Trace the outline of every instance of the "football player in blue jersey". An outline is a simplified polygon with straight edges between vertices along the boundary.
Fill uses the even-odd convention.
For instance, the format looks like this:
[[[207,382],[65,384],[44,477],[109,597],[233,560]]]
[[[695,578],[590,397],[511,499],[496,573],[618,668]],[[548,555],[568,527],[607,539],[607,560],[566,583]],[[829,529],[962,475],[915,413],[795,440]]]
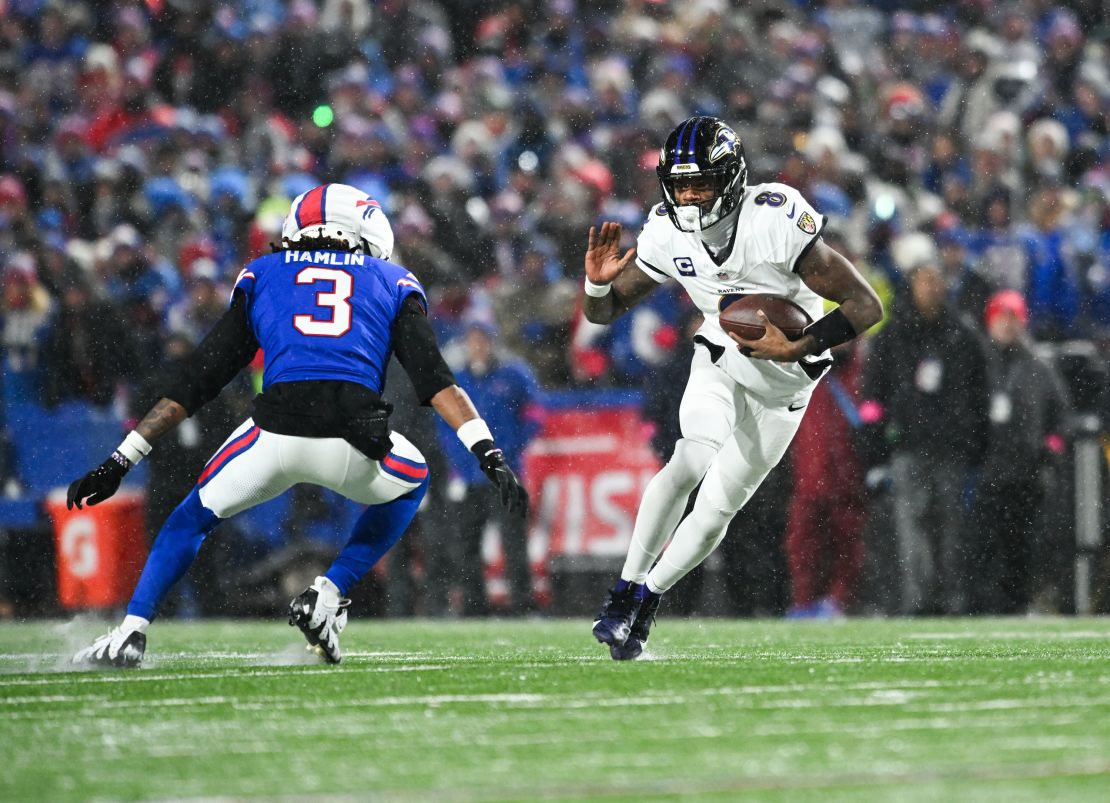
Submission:
[[[428,486],[428,469],[418,449],[388,425],[390,406],[380,398],[390,354],[396,354],[424,404],[429,404],[457,434],[498,489],[502,505],[525,514],[528,496],[495,444],[492,434],[443,360],[427,317],[427,298],[414,274],[390,261],[393,233],[378,203],[354,187],[328,183],[297,196],[284,223],[280,248],[246,265],[235,282],[230,308],[193,352],[183,372],[167,381],[163,396],[104,463],[69,486],[66,506],[94,505],[113,496],[127,472],[152,450],[152,444],[214,397],[262,349],[265,357],[262,393],[255,399],[253,415],[235,430],[202,470],[195,488],[167,519],[152,547],[122,623],[74,656],[74,663],[111,667],[138,667],[145,653],[147,630],[162,599],[192,563],[204,539],[221,520],[273,498],[302,481],[329,488],[368,507],[356,523],[349,540],[329,569],[290,603],[289,622],[300,629],[312,649],[331,664],[341,661],[339,637],[347,621],[347,593],[404,533]]]

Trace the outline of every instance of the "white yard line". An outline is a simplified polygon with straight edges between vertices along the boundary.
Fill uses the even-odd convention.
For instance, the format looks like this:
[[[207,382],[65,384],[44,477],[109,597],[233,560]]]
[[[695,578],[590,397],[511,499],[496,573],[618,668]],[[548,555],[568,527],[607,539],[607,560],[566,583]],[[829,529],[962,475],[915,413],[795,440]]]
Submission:
[[[260,677],[293,676],[278,666],[271,669],[247,669],[239,667],[208,671],[156,672],[143,670],[97,671],[90,670],[84,671],[56,672],[42,677],[28,678],[0,678],[0,687],[34,686],[107,683],[154,682]],[[412,664],[397,666],[353,666],[333,667],[319,666],[295,675],[299,680],[339,673],[381,673],[431,671],[440,671],[450,669],[451,665],[423,664]]]
[[[41,696],[9,697],[0,698],[0,707],[5,706],[36,705],[44,703],[79,703],[84,704],[105,702],[111,699],[103,695],[45,695]]]
[[[935,640],[956,640],[979,639],[1004,640],[1054,639],[1069,640],[1081,640],[1090,639],[1110,641],[1110,632],[1075,630],[1068,630],[1055,632],[1048,630],[1030,630],[1016,631],[969,631],[961,633],[953,632],[929,632],[909,633],[899,637],[908,640],[920,641]]]
[[[400,707],[436,707],[455,704],[477,704],[529,708],[546,707],[573,710],[579,709],[687,705],[709,698],[730,696],[752,710],[828,708],[859,708],[905,706],[908,712],[937,713],[967,713],[1008,710],[1110,706],[1110,697],[1002,699],[961,702],[928,701],[906,688],[944,689],[938,681],[922,681],[917,684],[899,683],[885,688],[873,682],[836,685],[818,684],[710,688],[679,693],[651,693],[622,696],[573,692],[567,694],[517,693],[434,694],[322,700],[269,696],[257,701],[248,693],[241,697],[213,696],[190,698],[167,697],[150,700],[123,701],[63,695],[43,697],[0,698],[0,707],[15,699],[20,706],[36,700],[43,702],[65,702],[83,700],[116,709],[159,707],[227,705],[244,710],[259,708],[277,710]],[[767,694],[795,694],[824,690],[837,698],[833,701],[804,697],[766,699]],[[853,690],[873,692],[867,696],[844,697],[842,693]],[[282,673],[256,671],[236,676],[268,676]],[[146,676],[147,679],[173,679],[177,676]],[[202,678],[227,676],[204,673]],[[299,673],[298,678],[322,673]],[[131,679],[143,677],[131,673]],[[953,688],[965,685],[953,682]],[[27,679],[26,686],[35,679]]]

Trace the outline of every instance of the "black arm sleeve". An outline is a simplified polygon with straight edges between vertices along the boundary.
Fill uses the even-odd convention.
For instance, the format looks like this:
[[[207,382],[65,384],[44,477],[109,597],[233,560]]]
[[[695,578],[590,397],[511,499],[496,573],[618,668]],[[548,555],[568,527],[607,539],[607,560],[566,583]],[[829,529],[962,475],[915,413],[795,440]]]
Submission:
[[[253,358],[259,347],[249,322],[246,297],[242,291],[236,291],[231,306],[188,358],[181,369],[162,383],[164,389],[163,396],[181,404],[190,416],[215,397]]]
[[[433,397],[442,390],[456,384],[453,374],[442,357],[432,329],[419,299],[411,294],[403,303],[393,325],[393,346],[396,356],[410,378],[422,405],[428,405]]]

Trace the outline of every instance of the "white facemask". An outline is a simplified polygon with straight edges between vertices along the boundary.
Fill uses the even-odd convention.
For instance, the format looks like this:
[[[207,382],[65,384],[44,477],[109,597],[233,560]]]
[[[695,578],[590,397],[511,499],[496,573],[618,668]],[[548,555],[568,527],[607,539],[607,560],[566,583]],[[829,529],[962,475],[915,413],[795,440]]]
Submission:
[[[698,232],[701,230],[701,211],[699,206],[695,205],[675,206],[674,211],[684,230]]]

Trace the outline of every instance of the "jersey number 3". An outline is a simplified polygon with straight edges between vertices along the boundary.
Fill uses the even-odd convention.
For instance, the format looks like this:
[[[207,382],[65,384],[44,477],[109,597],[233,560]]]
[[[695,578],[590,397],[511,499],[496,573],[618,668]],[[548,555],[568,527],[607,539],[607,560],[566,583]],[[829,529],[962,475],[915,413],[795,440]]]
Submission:
[[[316,306],[330,308],[332,317],[328,320],[320,320],[309,314],[298,314],[293,316],[293,326],[303,334],[309,336],[340,337],[351,329],[352,312],[349,300],[353,291],[353,279],[350,274],[342,270],[313,266],[300,271],[296,276],[296,284],[311,284],[324,281],[333,283],[333,289],[329,292],[321,291],[316,293]]]

